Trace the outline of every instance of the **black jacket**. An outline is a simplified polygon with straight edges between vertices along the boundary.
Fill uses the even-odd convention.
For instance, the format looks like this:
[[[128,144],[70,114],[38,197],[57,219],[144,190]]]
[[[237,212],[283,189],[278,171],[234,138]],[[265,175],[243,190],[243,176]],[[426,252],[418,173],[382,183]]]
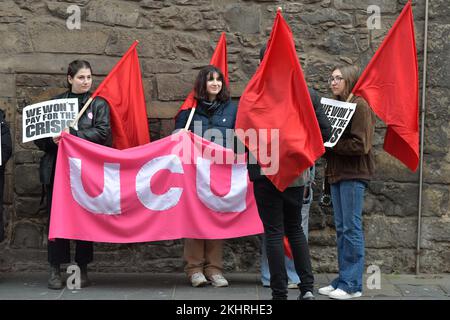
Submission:
[[[324,112],[320,102],[320,98],[316,91],[312,88],[308,88],[311,99],[314,109],[316,117],[318,121],[322,137],[323,142],[326,142],[331,136],[331,125],[325,113]],[[250,180],[253,181],[260,179],[267,178],[263,175],[261,175],[261,169],[258,163],[257,165],[255,158],[251,160],[252,164],[249,163],[247,166],[248,171]],[[249,156],[253,156],[250,154],[249,152]]]
[[[5,120],[5,115],[4,111],[0,109],[0,114],[1,136],[1,156],[2,164],[0,167],[0,171],[4,171],[5,166],[7,162],[10,158],[12,154],[12,141],[9,127]]]
[[[107,146],[112,146],[112,140],[110,124],[110,112],[108,103],[103,99],[99,97],[96,97],[78,121],[78,131],[70,127],[70,133],[88,141]],[[35,140],[34,142],[41,151],[42,149],[45,153],[40,162],[40,180],[42,184],[47,185],[53,184],[55,166],[56,166],[57,147],[52,138],[45,138],[43,139]],[[81,109],[89,98],[91,94],[88,92],[79,99],[79,109]],[[61,99],[69,97],[70,92],[68,91],[51,99]]]
[[[229,101],[211,106],[208,102],[199,101],[191,123],[189,129],[194,133],[220,145],[232,148],[234,144],[234,132],[229,132],[227,137],[227,129],[234,129],[235,125],[237,109],[237,105],[230,100]],[[176,118],[175,125],[175,129],[179,129],[184,128],[189,117],[191,111],[190,109],[181,111]],[[220,131],[223,139],[220,139],[211,132],[212,136],[205,135],[205,132],[209,129],[216,129]],[[195,127],[196,122],[201,122],[201,126]]]

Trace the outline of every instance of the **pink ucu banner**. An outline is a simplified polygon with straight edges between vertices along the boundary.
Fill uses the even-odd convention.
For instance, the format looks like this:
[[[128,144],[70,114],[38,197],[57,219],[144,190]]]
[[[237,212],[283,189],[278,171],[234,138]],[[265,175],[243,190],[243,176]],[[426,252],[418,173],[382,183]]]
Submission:
[[[59,146],[55,177],[49,235],[49,239],[62,238],[99,242],[122,243],[143,242],[186,238],[222,239],[239,237],[263,233],[263,227],[258,214],[253,194],[252,184],[248,179],[245,163],[236,158],[232,151],[183,130],[166,138],[141,146],[124,150],[117,150],[92,143],[68,134],[63,133]]]

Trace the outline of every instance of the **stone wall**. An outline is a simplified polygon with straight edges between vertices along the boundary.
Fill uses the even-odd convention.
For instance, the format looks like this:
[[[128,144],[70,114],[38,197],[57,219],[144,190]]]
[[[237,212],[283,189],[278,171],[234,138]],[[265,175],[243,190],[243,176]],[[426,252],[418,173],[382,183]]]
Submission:
[[[141,62],[152,140],[168,135],[173,128],[173,116],[192,86],[196,74],[201,67],[207,64],[221,32],[226,32],[232,97],[237,100],[256,69],[259,47],[268,39],[277,6],[283,6],[283,15],[291,26],[306,80],[323,94],[328,95],[326,80],[332,65],[353,62],[365,66],[397,17],[406,0],[306,0],[288,1],[254,0],[243,1],[227,0],[65,0],[2,0],[0,5],[0,108],[5,109],[15,140],[13,159],[7,164],[5,200],[6,239],[0,245],[0,271],[42,270],[46,269],[46,240],[48,218],[40,202],[41,187],[38,176],[38,165],[41,154],[32,143],[21,143],[21,111],[24,106],[45,100],[64,89],[66,67],[74,58],[84,58],[92,63],[97,86],[134,39],[140,40],[138,51]],[[422,272],[450,272],[450,227],[449,206],[450,174],[449,129],[450,65],[447,60],[450,55],[450,8],[447,0],[430,1],[429,48],[425,135],[423,221],[420,262]],[[419,188],[419,174],[410,172],[400,163],[382,150],[385,126],[378,121],[375,142],[377,173],[367,192],[364,210],[364,224],[366,239],[366,263],[379,265],[383,272],[414,272]],[[137,244],[96,244],[94,269],[101,271],[144,271],[167,272],[182,270],[182,240]],[[337,268],[332,212],[319,207],[316,200],[311,209],[310,240],[314,269],[319,272],[334,272]],[[255,236],[226,241],[225,266],[228,271],[257,271],[259,267],[259,239]],[[425,0],[414,0],[413,4],[420,71],[422,78]],[[367,30],[367,7],[373,3],[381,8],[381,30]],[[67,8],[75,3],[81,10],[81,30],[69,30],[66,26]],[[319,168],[315,197],[317,201],[323,172],[322,163]]]

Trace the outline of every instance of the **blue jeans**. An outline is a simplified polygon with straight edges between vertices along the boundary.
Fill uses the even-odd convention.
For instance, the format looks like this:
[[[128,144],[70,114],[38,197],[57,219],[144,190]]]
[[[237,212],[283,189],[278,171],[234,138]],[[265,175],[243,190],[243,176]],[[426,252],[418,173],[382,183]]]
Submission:
[[[362,227],[362,212],[364,201],[364,194],[367,184],[360,180],[344,180],[331,185],[331,193],[337,237],[337,248],[338,256],[339,276],[330,283],[334,288],[338,288],[347,292],[347,293],[362,292],[362,286],[364,267],[364,233]]]
[[[266,239],[263,233],[261,240],[261,277],[262,285],[267,287],[270,286],[270,275],[267,257],[266,248]],[[303,199],[303,205],[301,210],[302,226],[306,239],[308,240],[308,234],[309,212],[310,208],[313,197],[313,191],[311,186],[309,186],[309,194],[307,198]],[[295,269],[294,261],[285,256],[285,261],[286,269],[288,277],[288,284],[293,283],[297,284],[300,283],[300,280]]]

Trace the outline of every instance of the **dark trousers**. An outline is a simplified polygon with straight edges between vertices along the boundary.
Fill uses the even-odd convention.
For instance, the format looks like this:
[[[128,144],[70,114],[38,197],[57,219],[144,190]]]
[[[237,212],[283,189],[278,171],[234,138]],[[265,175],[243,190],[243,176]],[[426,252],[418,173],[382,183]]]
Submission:
[[[5,173],[3,164],[1,167],[0,165],[0,241],[1,243],[4,239],[5,235],[5,229],[3,213],[3,205],[4,199],[3,201],[4,189],[4,183],[5,177],[4,175]]]
[[[285,264],[285,257],[283,241],[284,234],[286,235],[290,244],[293,256],[295,268],[301,282],[298,287],[303,295],[308,291],[313,292],[314,277],[312,271],[308,244],[302,229],[300,212],[301,210],[304,187],[294,187],[288,188],[281,192],[266,178],[254,181],[254,193],[260,217],[263,222],[267,246],[267,253],[270,275],[270,286],[272,290],[272,295],[274,299],[287,299],[287,287],[288,279]]]
[[[54,241],[48,241],[48,261],[51,265],[67,263],[71,263],[70,252],[70,240],[66,239],[54,239]],[[80,265],[85,265],[93,261],[93,242],[76,240],[75,258],[75,262]],[[50,218],[51,207],[52,199],[52,193],[53,189],[52,186],[47,186],[46,190],[47,198],[47,211]]]

